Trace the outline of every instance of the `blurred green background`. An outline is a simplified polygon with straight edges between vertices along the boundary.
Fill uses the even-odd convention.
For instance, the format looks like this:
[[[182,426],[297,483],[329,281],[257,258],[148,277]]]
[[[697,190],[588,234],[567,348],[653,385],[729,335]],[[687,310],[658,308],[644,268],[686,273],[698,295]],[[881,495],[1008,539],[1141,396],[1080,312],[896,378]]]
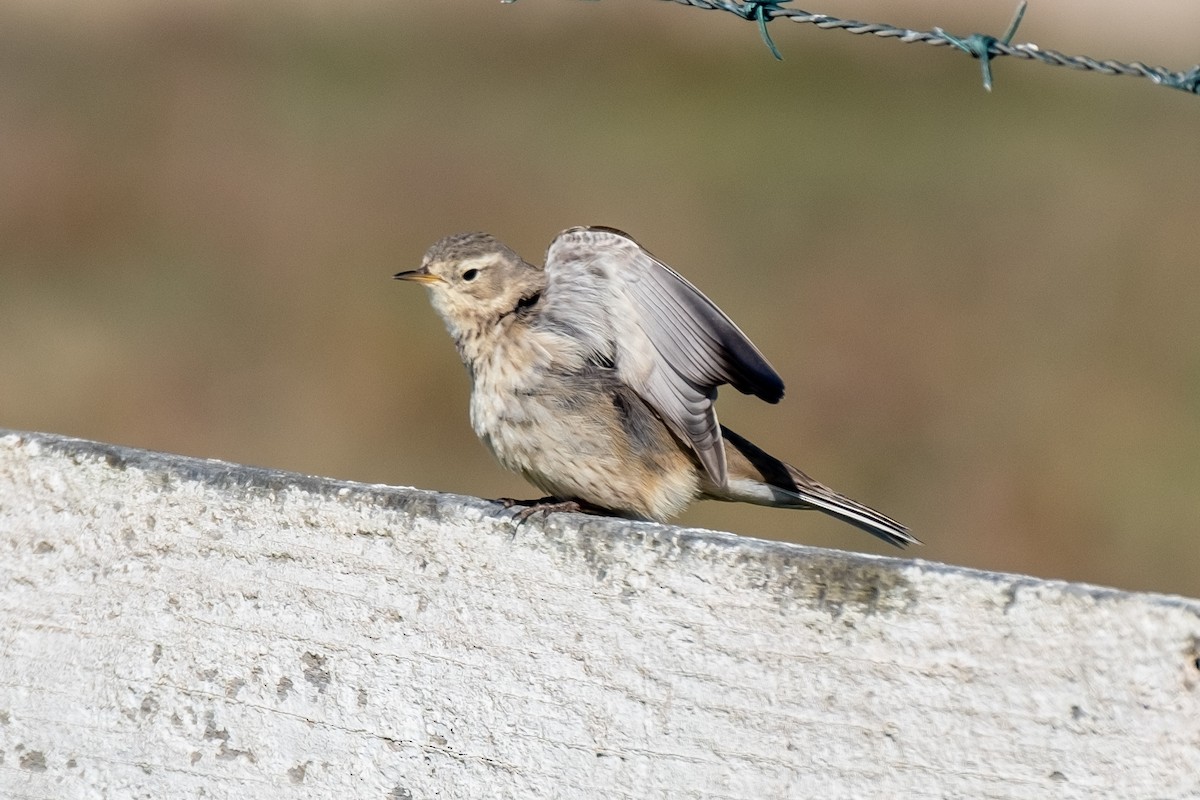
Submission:
[[[928,544],[911,555],[968,566],[1200,596],[1200,97],[1149,84],[1001,59],[994,93],[981,90],[977,63],[956,53],[778,22],[771,29],[787,60],[774,62],[752,26],[729,15],[648,0],[289,3],[26,2],[5,3],[0,21],[0,424],[322,475],[491,496],[536,494],[496,465],[468,427],[466,373],[422,289],[390,280],[445,233],[486,228],[536,262],[556,232],[577,223],[621,227],[696,283],[738,321],[783,374],[789,393],[779,407],[725,393],[722,421],[831,485],[904,521]],[[1017,39],[1073,52],[1190,67],[1200,24],[1169,15],[1097,26],[1095,9],[1086,28],[1035,2]],[[889,552],[856,530],[821,516],[705,502],[688,511],[683,523],[842,548]],[[925,28],[1003,30],[1012,5],[993,1],[944,14],[932,5],[831,2],[817,10]]]

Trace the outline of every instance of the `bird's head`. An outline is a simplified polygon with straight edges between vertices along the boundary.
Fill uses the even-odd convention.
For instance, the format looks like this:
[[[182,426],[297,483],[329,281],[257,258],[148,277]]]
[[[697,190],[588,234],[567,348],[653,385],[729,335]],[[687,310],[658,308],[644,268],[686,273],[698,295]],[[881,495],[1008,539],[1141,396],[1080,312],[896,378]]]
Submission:
[[[394,278],[424,284],[431,290],[431,301],[456,339],[469,332],[478,331],[517,309],[520,304],[539,291],[544,283],[544,271],[526,262],[513,250],[489,234],[474,232],[451,235],[439,240],[426,253],[419,269],[397,273]]]

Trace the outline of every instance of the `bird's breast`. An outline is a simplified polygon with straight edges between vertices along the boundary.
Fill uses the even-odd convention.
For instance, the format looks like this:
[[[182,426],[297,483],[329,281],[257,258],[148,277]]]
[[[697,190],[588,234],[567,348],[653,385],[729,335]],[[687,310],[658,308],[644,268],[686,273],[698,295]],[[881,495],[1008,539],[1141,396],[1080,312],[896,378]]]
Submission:
[[[472,379],[471,420],[473,429],[502,463],[513,469],[522,470],[537,442],[533,440],[541,430],[554,423],[553,402],[548,402],[560,384],[565,367],[575,359],[569,347],[521,330],[497,337],[486,350],[480,351],[469,365]]]

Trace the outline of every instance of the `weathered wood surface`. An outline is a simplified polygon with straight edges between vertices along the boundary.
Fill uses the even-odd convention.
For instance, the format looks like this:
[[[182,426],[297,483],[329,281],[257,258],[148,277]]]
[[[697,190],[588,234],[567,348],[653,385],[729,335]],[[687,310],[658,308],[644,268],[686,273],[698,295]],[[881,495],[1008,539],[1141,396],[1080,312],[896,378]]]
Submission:
[[[1200,798],[1200,602],[771,543],[719,533],[565,515],[516,527],[494,503],[422,491],[345,483],[38,434],[0,434],[0,798],[634,798],[962,797],[979,798]]]

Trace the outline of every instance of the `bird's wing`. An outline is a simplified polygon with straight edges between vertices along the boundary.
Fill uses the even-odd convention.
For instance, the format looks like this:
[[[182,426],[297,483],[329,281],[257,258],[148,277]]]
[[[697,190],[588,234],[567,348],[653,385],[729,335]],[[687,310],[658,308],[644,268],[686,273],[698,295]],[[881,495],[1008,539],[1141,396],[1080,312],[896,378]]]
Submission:
[[[721,433],[713,405],[720,385],[728,383],[740,391],[774,403],[783,396],[783,381],[755,346],[722,311],[682,276],[647,252],[628,235],[614,229],[576,227],[563,232],[550,245],[546,259],[547,287],[543,296],[542,323],[564,330],[598,355],[612,361],[622,381],[644,398],[681,440],[691,445],[715,485],[724,486],[727,476]]]

